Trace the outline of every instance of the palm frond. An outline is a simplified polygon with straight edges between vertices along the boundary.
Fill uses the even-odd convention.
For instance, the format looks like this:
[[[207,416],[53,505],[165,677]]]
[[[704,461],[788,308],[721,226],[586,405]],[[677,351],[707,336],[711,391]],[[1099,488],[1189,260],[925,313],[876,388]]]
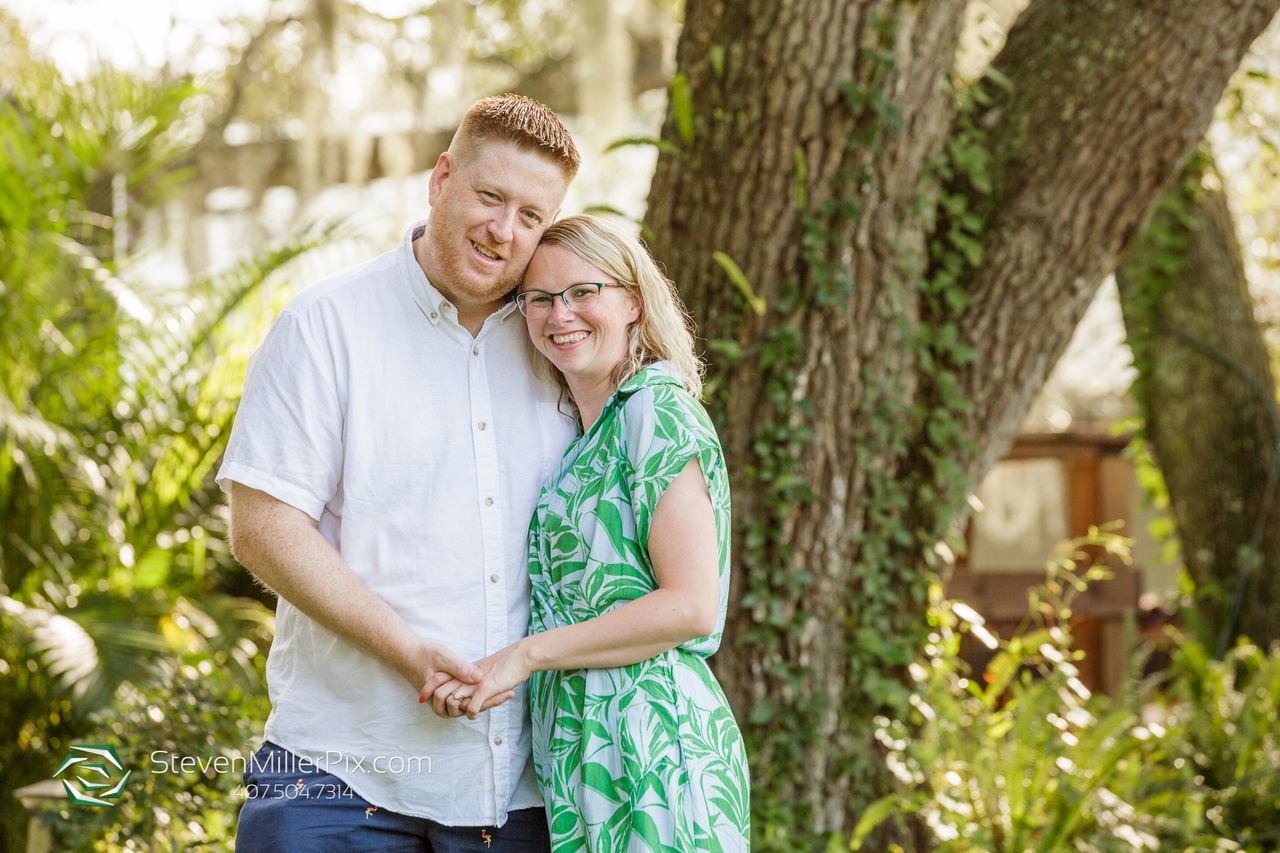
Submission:
[[[108,595],[96,595],[75,602],[75,606],[59,610],[44,600],[36,605],[28,605],[6,595],[0,597],[0,612],[24,626],[31,636],[30,651],[59,687],[82,709],[90,710],[105,703],[121,682],[141,682],[148,676],[154,655],[169,649],[163,637],[157,630],[155,614],[148,615],[139,602]]]

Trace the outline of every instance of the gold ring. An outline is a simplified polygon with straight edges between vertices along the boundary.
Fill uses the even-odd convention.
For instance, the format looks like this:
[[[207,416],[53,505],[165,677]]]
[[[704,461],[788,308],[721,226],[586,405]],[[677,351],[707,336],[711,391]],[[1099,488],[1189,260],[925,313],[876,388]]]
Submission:
[[[453,699],[460,702],[464,698],[463,694],[459,691],[454,691],[451,695]]]

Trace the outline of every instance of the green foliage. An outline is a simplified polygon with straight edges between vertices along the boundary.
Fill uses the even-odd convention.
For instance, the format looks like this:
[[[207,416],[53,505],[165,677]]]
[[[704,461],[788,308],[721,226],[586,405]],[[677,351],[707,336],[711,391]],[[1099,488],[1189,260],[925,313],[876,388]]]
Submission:
[[[162,664],[157,678],[143,689],[128,684],[110,708],[93,716],[93,728],[82,738],[85,742],[113,744],[132,775],[115,809],[47,808],[45,819],[64,849],[78,853],[125,850],[164,852],[176,849],[230,850],[236,815],[242,800],[241,777],[269,707],[265,694],[205,657],[195,664]]]
[[[919,617],[927,602],[931,567],[939,570],[964,543],[954,521],[970,482],[968,473],[956,460],[962,450],[971,451],[963,426],[972,405],[958,386],[957,373],[974,359],[973,350],[959,340],[959,318],[968,304],[967,278],[980,259],[986,221],[970,210],[975,198],[991,191],[985,135],[970,121],[977,90],[962,92],[951,138],[943,155],[931,164],[930,178],[939,192],[933,216],[927,261],[905,253],[882,280],[888,298],[883,307],[915,365],[918,387],[913,394],[902,377],[864,374],[865,406],[870,416],[866,434],[859,442],[860,468],[866,472],[863,501],[866,523],[858,539],[860,584],[850,621],[855,628],[850,645],[848,681],[862,694],[845,699],[875,708],[882,719],[910,720],[919,698],[906,670],[924,645],[927,627]],[[872,93],[856,93],[887,129],[897,126],[896,116]],[[879,845],[915,832],[899,812],[883,816],[895,829],[876,835]],[[861,778],[876,778],[870,768],[886,758],[868,749],[849,770]],[[887,448],[901,455],[900,465],[874,464],[872,454]],[[915,301],[919,316],[902,308]]]
[[[76,84],[35,66],[0,101],[0,324],[0,572],[0,777],[0,846],[20,847],[25,818],[9,791],[49,776],[71,741],[84,741],[91,717],[129,691],[152,690],[182,664],[213,666],[236,691],[260,692],[258,657],[269,638],[270,614],[258,603],[225,594],[239,573],[224,547],[224,509],[211,474],[228,436],[247,340],[240,309],[256,305],[294,259],[329,237],[327,232],[314,232],[221,276],[160,290],[133,279],[127,249],[147,212],[164,201],[184,174],[191,143],[189,116],[198,90],[188,81],[158,85],[107,70]]]
[[[628,137],[611,142],[605,149],[603,153],[607,153],[624,147],[639,146],[651,146],[656,148],[662,153],[677,157],[685,156],[683,150],[668,141],[660,139],[647,137]]]
[[[1169,493],[1164,478],[1142,429],[1142,419],[1134,417],[1120,420],[1111,429],[1112,435],[1127,435],[1131,437],[1122,454],[1132,462],[1139,490],[1139,498],[1144,505],[1154,509],[1156,514],[1148,525],[1148,532],[1154,541],[1162,544],[1160,562],[1168,564],[1178,562],[1178,543],[1171,514]]]
[[[1130,248],[1119,272],[1128,342],[1137,371],[1130,391],[1139,405],[1139,416],[1133,420],[1134,439],[1130,448],[1147,499],[1157,507],[1170,508],[1169,494],[1157,462],[1155,448],[1146,430],[1146,420],[1158,417],[1156,390],[1162,371],[1157,369],[1156,348],[1173,344],[1194,354],[1194,358],[1225,371],[1229,382],[1243,382],[1271,414],[1273,433],[1280,424],[1271,383],[1258,381],[1227,352],[1187,330],[1170,315],[1169,286],[1185,274],[1193,232],[1205,227],[1203,199],[1211,186],[1219,186],[1222,180],[1206,143],[1184,170],[1176,186],[1160,198],[1145,229]],[[1196,611],[1183,617],[1205,642],[1214,641],[1218,656],[1224,655],[1232,644],[1250,581],[1262,565],[1267,512],[1264,506],[1250,532],[1242,532],[1233,555],[1234,569],[1223,575],[1223,568],[1212,569],[1213,561],[1198,560],[1197,583],[1185,580]],[[1167,542],[1173,542],[1173,518],[1170,512],[1155,533]],[[1268,474],[1271,490],[1280,479],[1280,459],[1273,454]],[[1209,554],[1213,549],[1193,541],[1187,545],[1189,554]],[[1170,459],[1178,458],[1177,448],[1163,447]],[[1166,440],[1177,444],[1166,429]],[[1226,100],[1240,97],[1237,91]]]
[[[745,274],[734,260],[724,252],[717,251],[712,253],[713,260],[721,267],[744,298],[754,313],[762,317],[767,309],[766,303],[755,292]]]
[[[671,107],[681,139],[687,144],[693,141],[694,133],[693,111],[687,76],[683,73],[677,73],[670,82],[669,88]]]
[[[1268,851],[1280,849],[1280,648],[1269,653],[1251,644],[1238,645],[1219,661],[1198,640],[1177,636],[1163,709],[1168,717],[1166,724],[1177,735],[1167,744],[1165,761],[1176,771],[1181,785],[1172,814],[1186,813],[1188,826],[1182,826],[1178,843],[1196,842],[1205,848]]]
[[[921,814],[940,851],[1071,851],[1082,838],[1095,850],[1143,850],[1150,836],[1141,823],[1124,819],[1133,809],[1115,790],[1133,767],[1142,768],[1153,736],[1130,706],[1103,707],[1080,682],[1070,631],[1071,603],[1088,582],[1108,576],[1102,563],[1089,564],[1084,545],[1124,551],[1125,541],[1097,532],[1086,539],[1071,543],[1052,559],[1045,584],[1032,592],[1025,628],[1005,642],[986,632],[981,616],[962,603],[943,601],[939,586],[931,591],[930,621],[933,629],[924,659],[911,668],[921,687],[913,715],[920,732],[914,740],[905,722],[881,718],[880,738],[889,753],[890,766],[908,788],[881,800],[866,812],[854,834],[851,847],[860,850],[864,836],[880,821],[898,809]],[[958,655],[964,632],[998,652],[979,679],[972,679]]]
[[[1201,154],[1197,163],[1188,165],[1178,186],[1160,198],[1145,229],[1128,253],[1121,271],[1126,284],[1126,324],[1131,330],[1127,337],[1137,371],[1131,392],[1141,405],[1146,406],[1149,394],[1146,378],[1151,375],[1151,348],[1156,342],[1155,331],[1159,325],[1158,306],[1170,280],[1185,269],[1189,234],[1196,226],[1192,200],[1198,191],[1202,169],[1209,164]]]
[[[921,688],[910,720],[879,719],[879,736],[903,789],[879,800],[865,811],[849,845],[857,851],[879,823],[904,812],[920,816],[941,853],[1168,850],[1274,850],[1280,839],[1280,649],[1269,656],[1252,645],[1239,647],[1225,661],[1214,660],[1200,642],[1175,634],[1172,664],[1162,676],[1141,682],[1134,678],[1119,697],[1092,695],[1079,680],[1069,627],[1073,599],[1089,583],[1108,575],[1083,547],[1124,555],[1128,542],[1098,531],[1068,545],[1052,560],[1045,584],[1031,592],[1026,622],[1011,639],[992,637],[977,614],[961,602],[945,601],[937,585],[931,591],[929,645],[911,669]],[[958,656],[964,636],[1000,650],[976,678]]]

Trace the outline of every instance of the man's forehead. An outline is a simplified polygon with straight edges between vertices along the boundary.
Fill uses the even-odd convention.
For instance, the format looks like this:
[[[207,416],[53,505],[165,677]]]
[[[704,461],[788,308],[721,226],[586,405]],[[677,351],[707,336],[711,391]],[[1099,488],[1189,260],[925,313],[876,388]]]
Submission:
[[[571,182],[557,161],[540,152],[522,148],[502,140],[495,140],[478,144],[474,150],[465,152],[456,164],[460,167],[480,175],[490,174],[496,179],[501,171],[518,173],[527,181],[535,181],[567,187]]]

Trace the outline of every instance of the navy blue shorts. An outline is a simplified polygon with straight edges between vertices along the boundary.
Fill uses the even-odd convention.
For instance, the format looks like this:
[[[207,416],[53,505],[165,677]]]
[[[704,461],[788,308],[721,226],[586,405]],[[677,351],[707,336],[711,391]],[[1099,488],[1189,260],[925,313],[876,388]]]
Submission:
[[[299,760],[277,745],[266,742],[249,764],[244,777],[246,797],[238,819],[236,853],[356,853],[360,851],[387,851],[391,853],[549,853],[550,844],[545,812],[541,807],[512,811],[504,827],[454,827],[373,807],[338,778],[311,765],[299,771]]]

